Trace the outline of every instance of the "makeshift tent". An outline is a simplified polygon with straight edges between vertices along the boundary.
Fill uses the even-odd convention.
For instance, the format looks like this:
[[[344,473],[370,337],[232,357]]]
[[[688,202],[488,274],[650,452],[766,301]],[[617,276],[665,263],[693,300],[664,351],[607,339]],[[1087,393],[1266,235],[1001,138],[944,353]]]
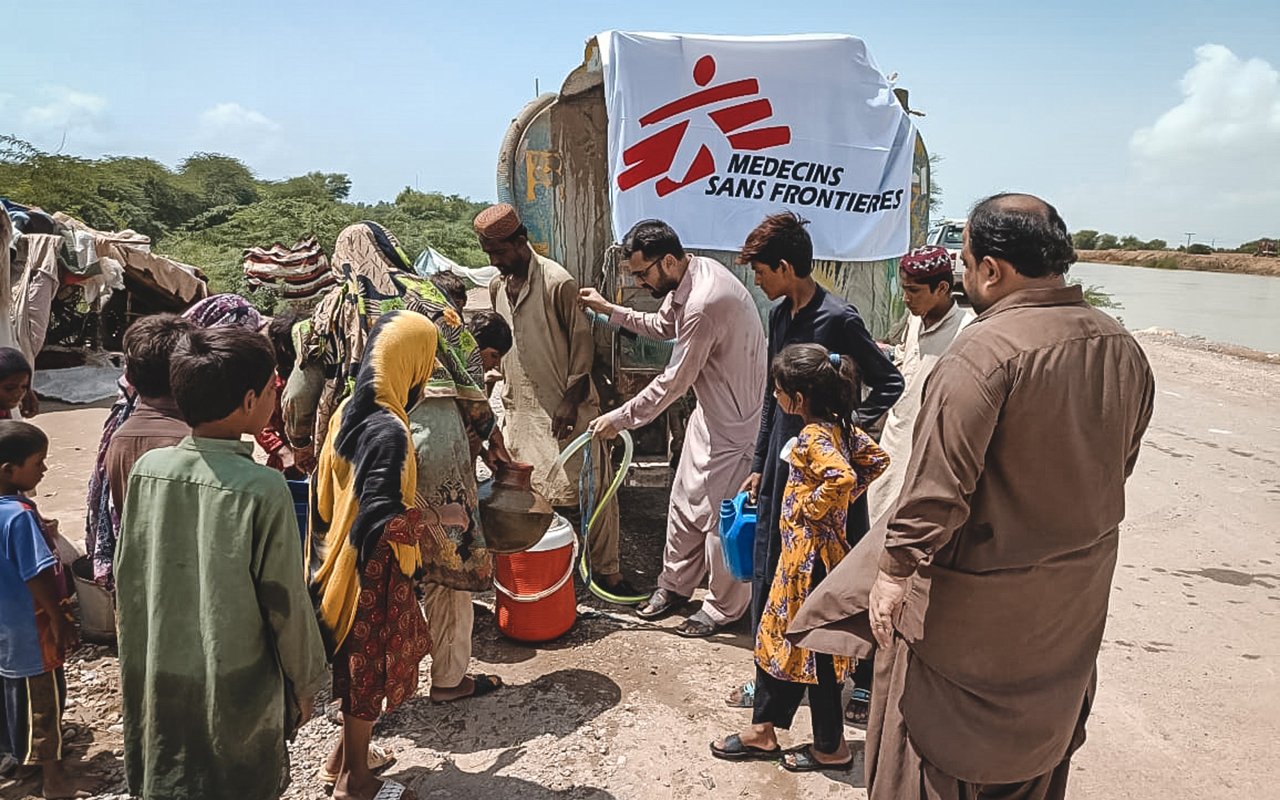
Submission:
[[[152,253],[150,238],[130,230],[115,233],[96,230],[65,214],[45,212],[0,198],[0,323],[0,345],[19,347],[33,363],[47,343],[64,343],[80,349],[90,346],[118,349],[120,337],[132,318],[162,311],[180,311],[208,295],[207,278],[196,268]],[[86,330],[90,318],[101,322],[92,330]]]

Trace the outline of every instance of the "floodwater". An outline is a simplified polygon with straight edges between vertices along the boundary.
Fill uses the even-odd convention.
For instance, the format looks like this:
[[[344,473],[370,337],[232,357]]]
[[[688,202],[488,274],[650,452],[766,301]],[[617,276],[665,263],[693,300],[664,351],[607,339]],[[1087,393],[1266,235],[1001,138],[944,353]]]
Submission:
[[[1181,270],[1166,270],[1130,266],[1081,262],[1072,266],[1068,275],[1086,286],[1095,286],[1111,295],[1123,307],[1108,310],[1131,330],[1158,327],[1219,342],[1239,345],[1271,353],[1280,353],[1280,277]]]

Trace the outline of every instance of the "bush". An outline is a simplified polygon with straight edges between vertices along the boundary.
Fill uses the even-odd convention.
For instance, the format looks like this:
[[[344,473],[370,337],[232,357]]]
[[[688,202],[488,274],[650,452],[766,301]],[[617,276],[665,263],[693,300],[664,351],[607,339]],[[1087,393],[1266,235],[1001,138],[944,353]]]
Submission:
[[[1214,253],[1214,250],[1208,245],[1201,243],[1194,243],[1187,247],[1185,251],[1189,254],[1200,255],[1210,255]]]

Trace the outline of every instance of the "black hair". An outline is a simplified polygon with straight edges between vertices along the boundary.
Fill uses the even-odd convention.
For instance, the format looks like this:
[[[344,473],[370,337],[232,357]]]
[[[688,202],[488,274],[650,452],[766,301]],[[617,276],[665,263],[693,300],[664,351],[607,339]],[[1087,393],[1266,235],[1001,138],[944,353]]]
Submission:
[[[515,230],[515,231],[505,238],[503,241],[514,243],[522,237],[528,239],[528,231],[527,226],[522,222]]]
[[[18,374],[32,375],[33,371],[30,363],[20,350],[8,347],[0,347],[0,381]]]
[[[192,322],[180,316],[172,314],[157,314],[138,319],[126,332],[123,339],[123,347],[125,355],[125,377],[140,396],[154,398],[168,397],[171,393],[170,380],[170,359],[179,342],[197,327]]]
[[[270,341],[259,333],[235,327],[194,330],[179,343],[171,359],[170,381],[173,396],[186,422],[192,426],[224,419],[241,406],[247,392],[263,392],[275,369],[275,357]]]
[[[0,420],[0,464],[20,465],[34,455],[47,449],[49,444],[48,436],[39,428],[29,423],[19,420]]]
[[[645,259],[653,259],[670,255],[680,259],[686,255],[677,233],[666,223],[656,219],[648,219],[635,224],[624,237],[622,243],[622,259],[629,259],[633,253],[640,252]]]
[[[480,310],[471,315],[469,323],[469,328],[476,340],[477,344],[481,349],[490,348],[505,356],[511,349],[513,345],[513,334],[509,325],[501,315],[489,310]]]
[[[930,275],[924,277],[909,275],[904,272],[911,283],[927,286],[931,292],[935,290],[944,283],[947,284],[949,289],[955,287],[954,274],[950,272]]]
[[[835,355],[838,365],[832,359],[834,354],[819,344],[805,343],[788,345],[775,358],[771,367],[773,380],[778,389],[789,396],[803,394],[808,403],[810,415],[816,418],[841,424],[847,435],[857,423],[855,413],[859,400],[856,368],[851,358]]]
[[[788,261],[798,278],[806,278],[812,273],[813,253],[812,240],[804,226],[809,223],[789,210],[766,217],[749,235],[737,259],[739,264],[762,263],[776,271],[783,260]]]
[[[428,279],[439,291],[443,293],[448,301],[455,306],[457,311],[461,311],[465,308],[468,290],[466,282],[456,273],[441,270],[431,274]]]
[[[288,309],[273,317],[267,329],[267,334],[272,344],[276,361],[277,374],[286,379],[293,371],[297,358],[296,348],[293,338],[293,330],[297,323],[298,315],[293,309]]]
[[[976,262],[988,256],[1008,261],[1019,274],[1031,278],[1064,275],[1076,260],[1072,239],[1063,220],[1053,206],[1034,196],[1016,193],[1000,193],[984,199],[975,205],[968,218],[968,241],[971,254]]]

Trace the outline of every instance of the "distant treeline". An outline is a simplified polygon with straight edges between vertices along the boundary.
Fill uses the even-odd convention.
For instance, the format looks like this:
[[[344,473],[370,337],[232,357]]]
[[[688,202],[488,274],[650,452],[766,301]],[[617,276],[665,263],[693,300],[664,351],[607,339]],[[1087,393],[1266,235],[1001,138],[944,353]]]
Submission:
[[[1081,250],[1170,250],[1168,242],[1162,239],[1155,239],[1144,241],[1133,235],[1118,237],[1113,234],[1086,229],[1072,233],[1075,248]],[[1217,252],[1229,252],[1256,255],[1267,250],[1268,242],[1273,252],[1275,245],[1274,239],[1258,238],[1233,249],[1227,248],[1215,248],[1208,244],[1196,242],[1189,245],[1180,245],[1175,248],[1175,252],[1184,252],[1195,255],[1207,255]]]
[[[392,202],[369,204],[347,202],[351,181],[346,174],[314,172],[278,181],[260,180],[238,159],[214,153],[195,153],[172,169],[150,158],[110,157],[90,159],[46,153],[12,136],[0,135],[0,196],[52,212],[59,210],[102,230],[132,229],[151,237],[155,251],[203,269],[210,278],[211,290],[251,294],[242,274],[242,249],[279,242],[289,246],[304,236],[314,233],[328,252],[342,228],[358,220],[375,220],[392,231],[412,258],[429,245],[465,266],[481,266],[489,263],[476,241],[469,223],[486,204],[454,195],[403,189]],[[269,291],[252,295],[268,311],[277,300]]]

